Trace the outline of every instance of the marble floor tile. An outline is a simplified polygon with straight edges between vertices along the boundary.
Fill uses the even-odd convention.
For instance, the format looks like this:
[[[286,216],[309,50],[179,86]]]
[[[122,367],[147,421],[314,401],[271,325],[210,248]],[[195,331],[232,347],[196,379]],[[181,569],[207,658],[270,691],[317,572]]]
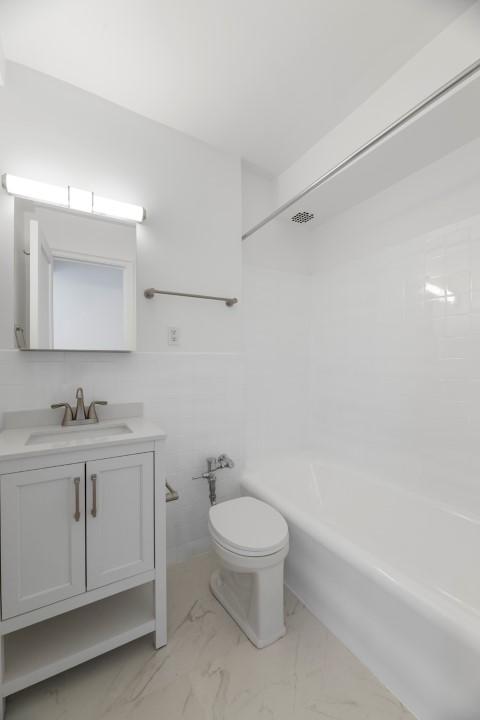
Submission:
[[[286,597],[287,635],[275,644],[260,651],[255,649],[209,592],[208,580],[214,561],[211,555],[203,555],[169,569],[168,587],[169,605],[169,644],[158,652],[153,649],[151,638],[145,637],[8,698],[6,720],[415,720],[412,716],[350,652],[289,592]]]

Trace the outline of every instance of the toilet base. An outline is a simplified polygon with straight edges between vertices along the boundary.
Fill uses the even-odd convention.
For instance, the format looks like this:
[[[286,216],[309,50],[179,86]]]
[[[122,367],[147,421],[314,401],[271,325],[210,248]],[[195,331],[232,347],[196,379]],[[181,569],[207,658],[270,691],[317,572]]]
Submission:
[[[283,560],[277,564],[260,572],[237,572],[224,568],[217,569],[212,574],[210,580],[210,588],[212,593],[253,644],[260,649],[272,644],[286,634],[284,613]]]

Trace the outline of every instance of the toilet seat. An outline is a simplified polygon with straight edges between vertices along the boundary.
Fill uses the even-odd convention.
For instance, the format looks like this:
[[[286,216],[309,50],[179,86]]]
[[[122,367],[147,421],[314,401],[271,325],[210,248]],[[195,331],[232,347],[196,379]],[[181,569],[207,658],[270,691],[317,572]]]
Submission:
[[[209,515],[209,529],[213,540],[225,549],[238,555],[250,557],[271,555],[276,553],[288,544],[288,527],[286,522],[279,512],[264,502],[251,497],[241,497],[211,507]]]

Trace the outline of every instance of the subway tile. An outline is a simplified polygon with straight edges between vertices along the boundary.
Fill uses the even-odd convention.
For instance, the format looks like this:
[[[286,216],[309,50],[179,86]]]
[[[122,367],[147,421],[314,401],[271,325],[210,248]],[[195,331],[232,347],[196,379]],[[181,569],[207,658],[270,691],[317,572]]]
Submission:
[[[469,480],[478,489],[477,455],[475,451],[480,423],[480,231],[480,215],[417,237],[413,234],[415,224],[413,216],[408,223],[413,232],[404,240],[399,233],[396,240],[381,236],[381,229],[375,242],[360,224],[350,238],[323,237],[318,253],[320,272],[312,277],[315,298],[315,286],[329,280],[328,307],[321,304],[314,307],[311,335],[308,436],[311,443],[329,457],[364,468],[376,469],[382,476],[430,493],[447,493],[452,486],[447,474],[462,461],[462,470],[455,471],[457,489]],[[373,298],[366,293],[347,294],[341,290],[340,276],[350,277],[352,267],[358,275],[360,266],[362,285],[376,288]],[[404,311],[400,321],[390,297],[389,284],[397,285],[400,277],[405,289]],[[466,489],[463,497],[471,497],[471,490]],[[430,293],[426,282],[436,286]],[[350,260],[349,251],[355,252],[355,259]],[[404,218],[395,218],[395,224],[400,224]],[[461,503],[461,491],[455,497]],[[381,246],[388,243],[388,252]]]

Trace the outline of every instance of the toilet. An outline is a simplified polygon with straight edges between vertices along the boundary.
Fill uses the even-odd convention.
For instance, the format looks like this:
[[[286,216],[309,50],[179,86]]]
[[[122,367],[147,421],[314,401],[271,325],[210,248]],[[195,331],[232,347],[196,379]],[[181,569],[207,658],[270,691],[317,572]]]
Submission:
[[[284,561],[289,551],[289,537],[287,523],[280,513],[268,504],[252,497],[241,497],[212,506],[209,515],[209,530],[214,550],[220,565],[211,575],[210,587],[213,594],[256,647],[263,648],[281,638],[286,632],[284,617]]]

